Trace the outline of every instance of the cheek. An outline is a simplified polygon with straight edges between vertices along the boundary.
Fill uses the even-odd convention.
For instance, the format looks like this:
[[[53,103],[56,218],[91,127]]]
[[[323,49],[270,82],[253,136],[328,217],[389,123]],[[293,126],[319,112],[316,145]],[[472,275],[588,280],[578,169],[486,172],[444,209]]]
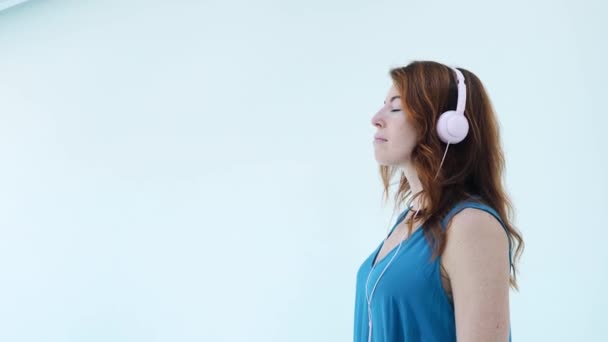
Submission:
[[[405,123],[404,124],[400,126],[397,134],[399,142],[408,146],[413,146],[415,143],[417,139],[417,135],[415,130],[413,126],[409,124]]]

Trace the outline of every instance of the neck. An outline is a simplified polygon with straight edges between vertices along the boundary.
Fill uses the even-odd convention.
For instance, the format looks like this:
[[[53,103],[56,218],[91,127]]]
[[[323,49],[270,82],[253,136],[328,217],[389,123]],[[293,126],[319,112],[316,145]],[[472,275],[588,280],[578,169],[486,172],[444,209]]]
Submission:
[[[423,188],[417,173],[413,167],[404,167],[402,170],[409,184],[413,196],[423,191]],[[412,210],[419,210],[424,208],[425,204],[421,196],[419,196],[411,202],[410,206]]]

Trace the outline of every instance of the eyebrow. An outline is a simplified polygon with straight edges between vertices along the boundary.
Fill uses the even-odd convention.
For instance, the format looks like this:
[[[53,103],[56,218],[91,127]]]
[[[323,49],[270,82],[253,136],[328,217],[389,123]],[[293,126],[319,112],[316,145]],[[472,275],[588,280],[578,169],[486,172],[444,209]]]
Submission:
[[[390,97],[392,98],[388,101],[391,102],[396,99],[401,97],[397,95],[397,96]],[[384,104],[386,104],[386,101],[384,101]]]

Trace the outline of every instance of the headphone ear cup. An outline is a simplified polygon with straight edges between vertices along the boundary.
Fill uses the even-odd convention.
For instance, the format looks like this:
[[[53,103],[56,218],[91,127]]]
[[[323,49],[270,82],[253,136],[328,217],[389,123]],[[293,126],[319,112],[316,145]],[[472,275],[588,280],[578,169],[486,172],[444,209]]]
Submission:
[[[468,121],[465,116],[461,114],[456,111],[451,110],[443,113],[439,118],[437,124],[437,132],[441,140],[445,143],[456,144],[460,142],[465,139],[467,135],[469,130],[469,126]]]

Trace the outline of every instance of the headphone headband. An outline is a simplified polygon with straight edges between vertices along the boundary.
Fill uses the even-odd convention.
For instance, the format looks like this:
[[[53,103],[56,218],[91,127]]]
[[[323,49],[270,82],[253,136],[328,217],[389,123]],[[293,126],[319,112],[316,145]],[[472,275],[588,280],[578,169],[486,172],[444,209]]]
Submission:
[[[456,110],[459,114],[464,115],[465,106],[466,102],[466,96],[467,94],[465,80],[464,76],[461,71],[456,68],[452,67],[450,68],[456,73],[457,81],[458,97]]]

